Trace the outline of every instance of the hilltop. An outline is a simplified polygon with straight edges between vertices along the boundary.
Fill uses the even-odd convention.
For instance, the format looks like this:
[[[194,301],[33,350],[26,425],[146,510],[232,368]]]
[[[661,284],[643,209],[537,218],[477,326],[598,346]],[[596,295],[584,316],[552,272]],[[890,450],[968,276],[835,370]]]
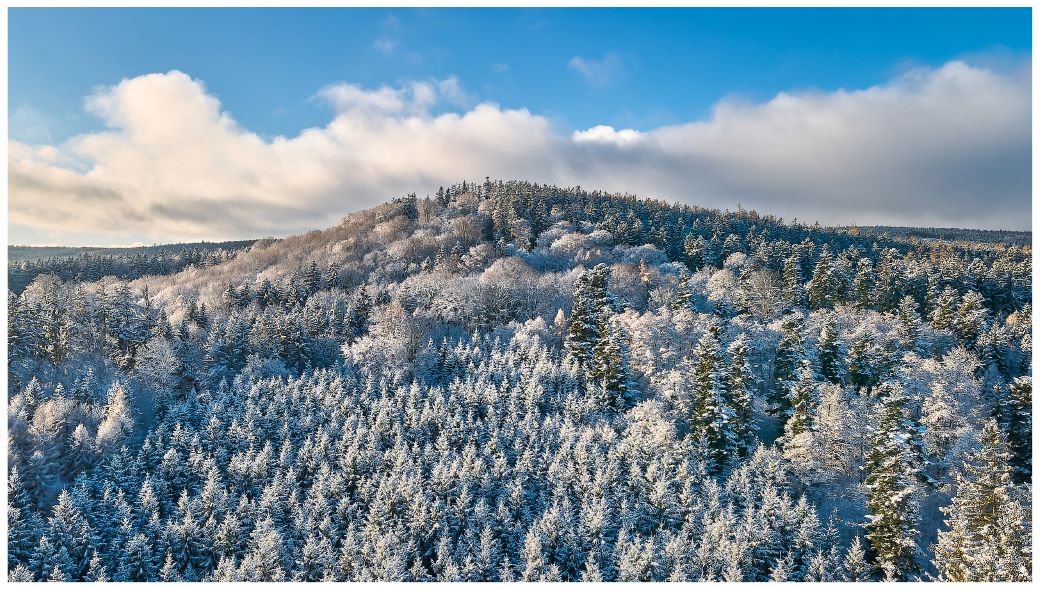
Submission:
[[[820,580],[911,579],[990,565],[960,562],[957,531],[975,524],[940,507],[965,505],[981,488],[960,477],[967,465],[985,465],[1005,534],[978,542],[1006,557],[994,579],[1029,580],[1027,491],[1031,482],[1031,248],[992,234],[946,234],[949,239],[925,239],[925,233],[806,226],[753,211],[726,212],[582,189],[490,180],[441,188],[426,198],[411,194],[345,217],[334,227],[229,250],[205,264],[157,265],[152,254],[133,255],[121,278],[37,274],[21,293],[9,292],[9,398],[12,579],[214,580]]]

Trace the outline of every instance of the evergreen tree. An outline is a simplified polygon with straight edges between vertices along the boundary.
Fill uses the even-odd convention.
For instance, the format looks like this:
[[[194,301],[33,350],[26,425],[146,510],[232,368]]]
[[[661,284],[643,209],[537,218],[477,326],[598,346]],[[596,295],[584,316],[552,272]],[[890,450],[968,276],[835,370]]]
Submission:
[[[810,309],[830,308],[834,304],[834,271],[833,258],[830,253],[828,246],[824,245],[817,263],[814,268],[812,277],[806,287],[809,305]]]
[[[920,316],[917,312],[917,304],[913,297],[908,295],[903,298],[900,303],[898,314],[899,323],[897,327],[897,337],[902,348],[908,351],[912,351],[916,349],[916,344],[920,337],[921,333],[922,321]]]
[[[833,315],[828,315],[821,329],[818,341],[818,349],[820,374],[827,382],[838,384],[842,383],[842,361],[843,355],[837,333],[837,326]]]
[[[791,401],[791,391],[799,377],[799,371],[805,358],[803,339],[801,331],[801,316],[795,314],[787,317],[784,321],[781,330],[781,339],[777,349],[774,365],[774,375],[775,383],[768,396],[768,413],[779,418],[781,422],[781,426],[785,425],[792,410]]]
[[[627,337],[617,317],[607,316],[601,326],[601,333],[593,351],[592,365],[589,372],[590,376],[598,380],[604,392],[612,401],[612,405],[621,410],[627,409],[633,405],[637,395],[636,384],[630,369]]]
[[[901,384],[894,382],[887,382],[881,385],[881,411],[871,439],[871,446],[866,459],[868,521],[866,525],[867,535],[873,561],[885,578],[904,581],[913,579],[919,571],[917,560],[919,552],[917,542],[919,519],[919,491],[917,480],[915,452],[911,443],[913,428],[906,411],[907,400]]]
[[[695,239],[691,234],[687,234],[683,243],[686,265],[693,271],[697,271],[705,265],[704,253],[706,245],[703,236],[697,236]]]
[[[599,342],[606,314],[605,303],[607,299],[606,284],[606,266],[602,264],[584,272],[575,282],[572,310],[565,346],[569,357],[573,359],[579,367],[588,370],[592,367],[596,347]]]
[[[684,272],[680,274],[674,299],[672,301],[672,309],[676,311],[691,309],[692,298],[692,294],[689,283],[690,279],[689,274]]]
[[[812,370],[806,359],[799,371],[799,380],[790,388],[791,401],[791,414],[785,425],[785,435],[788,440],[800,434],[814,429],[816,406],[816,393],[815,388],[816,384]]]
[[[952,330],[954,327],[954,323],[956,315],[957,291],[951,287],[946,287],[935,301],[934,307],[931,314],[931,327],[937,330]]]
[[[863,548],[860,537],[856,536],[846,553],[842,566],[844,582],[864,582],[869,581],[870,566],[866,559],[866,553]]]
[[[1031,376],[1017,377],[1010,385],[1008,397],[1003,409],[1002,415],[1003,427],[1007,434],[1011,456],[1010,461],[1014,477],[1020,481],[1031,481],[1032,427],[1032,409]]]
[[[693,415],[690,420],[692,434],[707,445],[706,451],[711,462],[711,469],[715,472],[720,472],[726,467],[735,450],[735,438],[732,422],[734,412],[727,399],[721,355],[721,347],[719,339],[719,326],[715,323],[711,323],[695,349],[696,366],[693,375]]]
[[[853,291],[852,296],[858,308],[865,309],[872,307],[874,302],[874,290],[875,286],[873,262],[868,258],[862,258],[858,260],[856,273],[853,284]]]
[[[935,563],[941,581],[1002,582],[1026,582],[1031,580],[1031,540],[1029,511],[1017,500],[1018,494],[1012,483],[1009,463],[1010,455],[1007,442],[994,420],[989,420],[984,427],[981,436],[981,447],[970,455],[964,466],[964,473],[958,475],[956,493],[950,506],[943,509],[949,531],[940,531],[935,548]]]
[[[957,308],[954,323],[954,331],[963,342],[968,345],[973,345],[978,337],[983,333],[987,319],[987,312],[983,300],[982,295],[975,291],[969,291],[963,297],[960,304]]]
[[[372,301],[365,286],[361,286],[356,290],[349,309],[349,318],[346,323],[349,338],[357,338],[366,334],[368,330],[369,320],[372,305]]]
[[[801,263],[797,254],[793,254],[785,259],[782,276],[783,286],[783,295],[784,299],[790,307],[802,307],[805,303],[805,293],[802,285],[801,270]]]
[[[40,537],[43,533],[43,524],[31,501],[28,492],[16,466],[12,466],[8,478],[8,501],[7,510],[8,526],[7,530],[8,546],[8,569],[12,570],[19,565],[29,566]]]
[[[730,361],[726,385],[727,396],[733,410],[732,429],[735,445],[740,457],[745,458],[749,456],[756,444],[758,425],[752,409],[752,402],[755,379],[752,373],[748,357],[749,348],[746,336],[741,334],[730,345],[728,349]]]
[[[847,375],[849,384],[859,390],[869,389],[878,385],[882,377],[882,366],[883,362],[875,339],[876,335],[872,330],[861,327],[852,336],[847,355],[848,362]]]

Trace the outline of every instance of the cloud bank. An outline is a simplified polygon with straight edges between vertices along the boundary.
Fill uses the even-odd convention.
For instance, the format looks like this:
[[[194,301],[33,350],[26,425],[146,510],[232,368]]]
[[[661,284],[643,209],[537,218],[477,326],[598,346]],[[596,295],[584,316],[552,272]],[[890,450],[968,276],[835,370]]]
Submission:
[[[474,104],[456,79],[422,81],[371,90],[344,83],[325,88],[317,95],[335,110],[329,124],[288,137],[263,138],[239,125],[202,83],[179,71],[129,78],[86,99],[86,109],[103,120],[107,128],[55,145],[9,142],[9,221],[51,236],[103,235],[120,244],[130,234],[160,241],[280,236],[330,225],[346,212],[362,209],[407,192],[426,193],[461,179],[515,178],[624,191],[711,207],[732,208],[738,204],[783,217],[825,223],[894,224],[1025,229],[1030,228],[1031,170],[1031,104],[1029,68],[1004,73],[952,61],[941,68],[916,70],[865,90],[781,94],[762,104],[721,101],[707,120],[641,131],[600,126],[566,133],[555,129],[547,118],[522,109],[506,109],[492,103]]]

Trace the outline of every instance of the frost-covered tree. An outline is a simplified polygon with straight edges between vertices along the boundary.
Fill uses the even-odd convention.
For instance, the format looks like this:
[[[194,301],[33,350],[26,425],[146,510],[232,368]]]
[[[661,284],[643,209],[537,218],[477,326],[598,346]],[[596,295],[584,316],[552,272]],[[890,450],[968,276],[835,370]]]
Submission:
[[[835,283],[833,259],[828,247],[824,245],[813,271],[811,280],[806,286],[806,290],[810,309],[830,308],[833,304],[835,295]]]
[[[991,579],[1022,577],[1004,547],[1027,545],[1031,412],[1031,252],[1020,234],[910,228],[831,228],[784,221],[752,211],[725,212],[582,189],[485,179],[446,187],[427,200],[413,195],[346,216],[333,228],[239,245],[139,248],[128,254],[78,254],[9,264],[8,573],[9,581],[619,581],[816,581],[909,578],[907,539],[932,542],[942,526],[937,511],[954,493],[965,509],[949,515],[944,547],[961,547],[970,489],[1001,489],[1025,511],[997,527],[1009,534],[976,551],[994,564]],[[986,465],[974,454],[991,415],[1008,437],[1010,487],[979,486],[962,464]],[[892,387],[903,390],[901,413],[891,411]],[[931,576],[942,568],[917,556],[921,572]],[[911,309],[935,324],[915,330]],[[858,515],[872,514],[863,544]],[[793,434],[767,445],[785,423]],[[821,509],[839,514],[821,524]]]
[[[842,376],[843,354],[837,331],[837,326],[833,316],[828,315],[820,331],[818,343],[819,373],[823,379],[831,383],[842,383]]]
[[[1018,377],[1010,384],[1008,397],[1002,412],[1002,425],[1007,434],[1011,456],[1009,461],[1014,471],[1014,476],[1021,480],[1030,481],[1031,477],[1032,433],[1032,397],[1031,376]]]
[[[126,388],[123,384],[116,382],[109,390],[102,420],[99,425],[95,439],[101,452],[110,453],[124,443],[128,435],[132,432],[134,422]]]
[[[897,329],[897,337],[901,346],[908,351],[912,351],[916,349],[917,343],[921,336],[922,321],[920,316],[917,311],[917,302],[909,295],[904,297],[900,302],[898,313],[899,323]]]
[[[595,353],[594,351],[602,333],[602,326],[605,322],[604,303],[607,297],[606,288],[606,266],[600,265],[582,273],[575,282],[572,308],[566,343],[567,354],[581,367],[588,369],[592,364]]]
[[[1031,581],[1031,533],[1028,508],[1018,499],[1023,494],[1011,482],[1010,455],[1006,439],[994,420],[988,420],[981,434],[981,447],[969,457],[957,478],[956,493],[950,505],[944,508],[948,530],[939,532],[935,548],[935,563],[941,581],[962,582]]]
[[[729,364],[725,387],[728,400],[732,408],[732,431],[736,449],[740,457],[745,458],[749,456],[757,442],[757,434],[758,426],[753,407],[754,392],[756,388],[756,379],[751,370],[749,358],[749,345],[746,337],[742,334],[732,341],[728,348]]]
[[[786,317],[781,327],[780,341],[776,350],[774,365],[774,378],[775,382],[769,393],[767,411],[780,419],[781,425],[785,424],[792,410],[791,399],[791,391],[799,377],[799,372],[805,359],[804,341],[801,331],[802,324],[801,317],[796,314]]]
[[[598,383],[609,397],[613,406],[623,410],[633,406],[638,394],[637,386],[630,367],[628,339],[620,322],[616,317],[606,316],[602,322],[600,335],[593,351],[589,373]]]
[[[717,472],[723,470],[729,462],[736,449],[736,437],[733,431],[734,412],[727,394],[724,369],[722,358],[718,324],[712,322],[701,338],[694,352],[696,363],[690,386],[693,391],[693,414],[689,420],[692,435],[705,444],[712,470]]]
[[[866,527],[872,560],[885,579],[912,580],[918,575],[918,537],[920,492],[917,481],[917,462],[911,438],[914,430],[907,414],[906,399],[901,385],[895,382],[886,382],[880,387],[881,409],[871,440],[871,447],[866,459],[867,476],[865,481],[868,492],[867,506],[869,511]]]

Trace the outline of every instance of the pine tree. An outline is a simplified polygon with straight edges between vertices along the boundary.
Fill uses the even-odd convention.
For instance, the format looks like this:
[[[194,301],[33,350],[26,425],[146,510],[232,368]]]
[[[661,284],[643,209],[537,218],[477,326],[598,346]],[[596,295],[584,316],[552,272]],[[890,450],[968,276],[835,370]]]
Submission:
[[[896,382],[886,382],[880,387],[881,401],[881,413],[871,439],[871,446],[866,459],[867,477],[865,481],[868,493],[867,506],[869,511],[866,537],[869,542],[873,561],[884,577],[902,581],[914,579],[918,571],[917,559],[918,553],[917,541],[919,517],[919,492],[915,465],[917,462],[911,441],[914,429],[906,413],[906,399],[902,386]]]
[[[1010,457],[1007,441],[993,419],[985,423],[981,436],[981,447],[970,455],[964,466],[964,473],[958,475],[956,493],[950,506],[943,509],[949,531],[940,531],[935,548],[935,563],[941,581],[1002,582],[1025,582],[1031,580],[1031,549],[1030,516],[1028,510],[1016,499],[1017,493],[1011,480]]]

